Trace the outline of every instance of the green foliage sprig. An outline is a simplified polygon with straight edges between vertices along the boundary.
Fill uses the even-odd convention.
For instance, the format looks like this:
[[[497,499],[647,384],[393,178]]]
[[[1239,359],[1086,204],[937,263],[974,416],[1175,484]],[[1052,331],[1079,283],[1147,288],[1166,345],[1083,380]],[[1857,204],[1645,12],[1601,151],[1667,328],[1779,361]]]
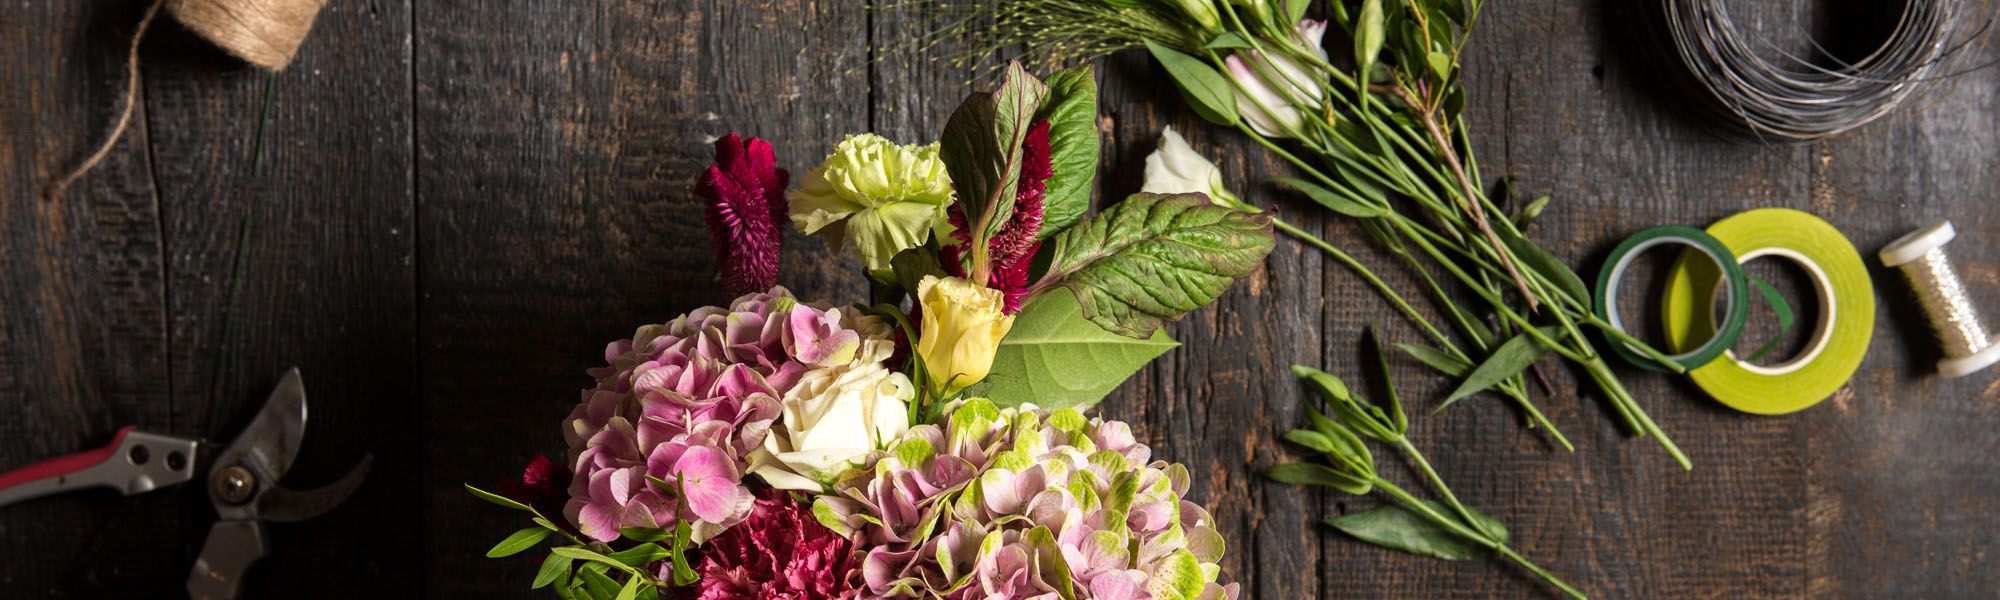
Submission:
[[[1390,503],[1369,510],[1324,521],[1330,526],[1370,544],[1414,554],[1450,560],[1501,558],[1512,560],[1574,598],[1586,598],[1583,593],[1509,547],[1509,532],[1498,520],[1464,505],[1408,437],[1408,420],[1390,379],[1386,361],[1371,333],[1375,369],[1383,384],[1383,396],[1376,404],[1359,400],[1338,377],[1307,366],[1293,366],[1293,372],[1318,396],[1325,410],[1315,406],[1309,396],[1304,407],[1310,426],[1286,432],[1285,440],[1316,453],[1322,461],[1278,464],[1265,471],[1267,477],[1283,483],[1331,487],[1353,495],[1382,494]],[[1422,473],[1443,502],[1425,500],[1380,476],[1375,458],[1364,439],[1393,446]]]
[[[536,508],[466,483],[465,488],[476,497],[499,506],[529,513],[536,526],[522,529],[508,536],[487,552],[488,559],[510,557],[531,549],[558,533],[568,544],[552,545],[531,585],[532,589],[551,587],[561,598],[579,600],[659,600],[662,588],[691,585],[698,577],[687,556],[694,546],[688,520],[680,520],[673,529],[625,527],[620,529],[621,536],[638,544],[615,552],[604,544],[588,542],[540,513]],[[663,559],[671,560],[671,581],[662,581],[646,571],[646,567]],[[683,485],[648,476],[648,482],[662,492],[680,498]]]

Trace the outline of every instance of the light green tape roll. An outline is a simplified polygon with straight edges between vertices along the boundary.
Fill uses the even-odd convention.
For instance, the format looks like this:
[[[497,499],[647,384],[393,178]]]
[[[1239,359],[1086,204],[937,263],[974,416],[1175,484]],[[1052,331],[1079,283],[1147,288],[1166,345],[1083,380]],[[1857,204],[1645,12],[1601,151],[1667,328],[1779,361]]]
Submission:
[[[1717,222],[1706,230],[1744,262],[1767,256],[1789,259],[1803,267],[1813,279],[1820,311],[1808,349],[1786,363],[1768,367],[1744,362],[1732,353],[1688,373],[1704,391],[1726,405],[1743,412],[1774,415],[1800,411],[1828,398],[1849,380],[1865,355],[1874,327],[1874,296],[1868,271],[1850,240],[1822,219],[1798,210],[1772,208],[1746,211]],[[1684,254],[1671,272],[1662,311],[1668,346],[1678,352],[1688,350],[1691,342],[1710,340],[1714,331],[1713,304],[1721,273],[1710,260]]]

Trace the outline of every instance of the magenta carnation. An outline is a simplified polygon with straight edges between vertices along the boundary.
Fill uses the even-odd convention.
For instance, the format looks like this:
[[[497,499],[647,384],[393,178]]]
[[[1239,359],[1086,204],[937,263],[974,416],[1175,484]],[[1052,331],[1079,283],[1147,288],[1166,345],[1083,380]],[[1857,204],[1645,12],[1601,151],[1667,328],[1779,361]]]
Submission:
[[[729,308],[702,307],[667,324],[642,326],[631,339],[611,343],[606,350],[607,367],[591,370],[597,381],[566,420],[564,432],[574,475],[564,513],[583,535],[604,543],[620,538],[620,527],[665,528],[687,519],[697,540],[706,540],[748,517],[755,499],[743,482],[748,456],[760,447],[781,410],[780,399],[810,370],[850,361],[861,341],[856,333],[843,327],[838,309],[823,310],[797,303],[783,287],[738,298]],[[683,499],[648,478],[684,485]]]
[[[766,290],[776,285],[782,229],[779,225],[787,220],[788,210],[784,192],[789,180],[788,172],[776,166],[773,148],[763,140],[752,138],[746,143],[734,132],[715,141],[715,162],[698,181],[695,191],[706,203],[708,223],[724,293],[733,296]]]
[[[851,542],[815,521],[806,506],[796,501],[785,491],[768,488],[758,493],[752,514],[745,521],[706,544],[700,565],[699,600],[813,600],[857,597],[860,565]]]

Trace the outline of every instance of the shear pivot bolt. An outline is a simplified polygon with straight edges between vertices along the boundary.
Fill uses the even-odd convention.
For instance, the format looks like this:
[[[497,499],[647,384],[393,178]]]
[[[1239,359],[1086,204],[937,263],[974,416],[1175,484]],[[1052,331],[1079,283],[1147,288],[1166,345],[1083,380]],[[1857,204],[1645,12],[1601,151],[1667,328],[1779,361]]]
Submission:
[[[256,488],[256,476],[242,466],[230,466],[220,471],[213,482],[213,492],[216,497],[229,504],[240,504],[249,500]]]

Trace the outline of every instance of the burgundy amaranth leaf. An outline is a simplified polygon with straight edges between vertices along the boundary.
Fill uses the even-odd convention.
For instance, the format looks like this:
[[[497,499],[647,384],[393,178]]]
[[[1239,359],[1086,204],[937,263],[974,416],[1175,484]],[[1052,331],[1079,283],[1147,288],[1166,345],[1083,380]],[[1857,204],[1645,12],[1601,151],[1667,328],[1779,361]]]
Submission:
[[[1022,154],[1021,174],[1013,211],[998,233],[989,239],[989,261],[993,265],[987,286],[1002,291],[1005,296],[1005,314],[1016,314],[1027,294],[1029,268],[1040,245],[1037,236],[1043,222],[1047,179],[1053,175],[1049,137],[1049,122],[1039,121],[1032,125],[1026,136]],[[952,236],[958,243],[944,248],[940,258],[947,271],[956,276],[964,276],[962,259],[963,245],[970,241],[967,219],[960,205],[954,203],[949,210],[949,219],[954,228]]]
[[[715,141],[716,161],[696,184],[695,192],[706,202],[708,225],[725,294],[731,297],[767,290],[776,285],[782,230],[778,225],[787,219],[787,207],[784,192],[790,174],[776,166],[774,150],[767,142],[753,137],[746,143],[734,132]]]

